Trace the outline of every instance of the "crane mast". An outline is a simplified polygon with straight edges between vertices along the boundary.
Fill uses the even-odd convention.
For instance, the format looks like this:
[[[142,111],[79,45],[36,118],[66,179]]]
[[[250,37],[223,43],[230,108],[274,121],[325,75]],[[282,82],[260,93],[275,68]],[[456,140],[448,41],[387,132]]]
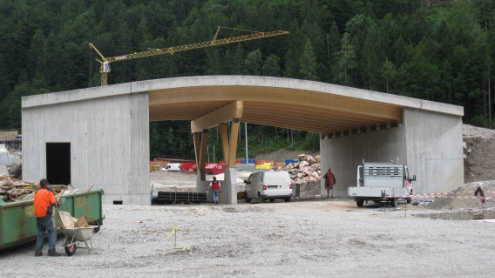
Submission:
[[[90,48],[94,49],[97,54],[102,58],[100,59],[95,59],[101,64],[99,69],[101,80],[101,85],[108,85],[108,74],[110,71],[110,63],[129,60],[162,55],[167,54],[172,55],[178,52],[186,51],[216,46],[231,44],[246,41],[266,38],[289,34],[289,32],[281,30],[266,32],[256,32],[249,34],[220,39],[217,39],[220,29],[225,27],[218,26],[212,41],[201,42],[166,48],[156,48],[145,51],[116,56],[106,57],[91,43],[89,43]],[[235,28],[226,28],[230,30]]]

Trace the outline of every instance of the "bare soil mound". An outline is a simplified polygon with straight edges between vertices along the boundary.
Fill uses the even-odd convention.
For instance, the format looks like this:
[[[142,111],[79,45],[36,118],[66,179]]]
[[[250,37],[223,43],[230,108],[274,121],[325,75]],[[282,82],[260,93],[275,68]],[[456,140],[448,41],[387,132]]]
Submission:
[[[495,180],[490,180],[488,181],[483,181],[468,183],[452,192],[456,193],[454,194],[448,195],[444,198],[438,198],[432,203],[428,207],[432,209],[444,209],[457,210],[462,209],[467,210],[488,209],[495,210],[495,201],[493,200],[495,195]],[[483,191],[486,199],[484,205],[479,198],[473,195],[479,186]]]
[[[463,125],[464,149],[465,158],[464,162],[465,164],[465,182],[469,183],[470,182],[490,180],[495,180],[495,131],[490,129],[481,128],[468,125]]]

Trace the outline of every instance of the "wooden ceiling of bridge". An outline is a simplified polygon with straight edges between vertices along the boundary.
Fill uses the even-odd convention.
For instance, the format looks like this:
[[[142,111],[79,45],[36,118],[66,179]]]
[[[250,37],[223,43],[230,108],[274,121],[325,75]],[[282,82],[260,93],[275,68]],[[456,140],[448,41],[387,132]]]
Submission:
[[[402,110],[400,106],[361,99],[335,95],[328,93],[272,87],[238,86],[206,86],[202,87],[178,88],[153,91],[149,92],[150,121],[179,120],[193,120],[222,107],[236,100],[243,101],[243,115],[241,121],[255,124],[281,127],[292,129],[325,133],[340,132],[371,127],[395,124],[402,122]]]

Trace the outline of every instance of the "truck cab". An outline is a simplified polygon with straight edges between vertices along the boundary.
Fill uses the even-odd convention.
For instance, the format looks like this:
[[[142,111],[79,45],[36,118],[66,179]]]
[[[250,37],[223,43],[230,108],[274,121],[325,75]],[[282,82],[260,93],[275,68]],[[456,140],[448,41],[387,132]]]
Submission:
[[[354,198],[358,207],[362,207],[364,203],[370,200],[378,203],[384,201],[390,202],[392,207],[397,206],[397,200],[401,198],[406,199],[409,204],[412,200],[407,196],[413,193],[411,183],[416,180],[416,176],[410,177],[407,165],[405,164],[384,163],[374,162],[365,162],[357,167],[357,182],[356,187],[348,187],[348,195]]]

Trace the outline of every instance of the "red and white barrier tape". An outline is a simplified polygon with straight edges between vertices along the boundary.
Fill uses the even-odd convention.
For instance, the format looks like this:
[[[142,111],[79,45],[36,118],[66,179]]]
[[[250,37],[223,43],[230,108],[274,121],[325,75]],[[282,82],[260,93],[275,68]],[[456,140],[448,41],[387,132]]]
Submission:
[[[425,196],[442,195],[468,195],[472,196],[474,194],[471,192],[432,192],[434,193],[422,194],[411,194],[411,196],[420,196],[418,195]],[[495,191],[484,191],[485,194],[495,193]]]
[[[463,199],[468,199],[491,200],[495,200],[495,196],[493,197],[488,197],[468,196],[439,196],[432,194],[412,194],[414,195],[396,196],[398,197],[391,196],[387,196],[384,198],[424,198],[424,197],[436,199],[441,198]]]

